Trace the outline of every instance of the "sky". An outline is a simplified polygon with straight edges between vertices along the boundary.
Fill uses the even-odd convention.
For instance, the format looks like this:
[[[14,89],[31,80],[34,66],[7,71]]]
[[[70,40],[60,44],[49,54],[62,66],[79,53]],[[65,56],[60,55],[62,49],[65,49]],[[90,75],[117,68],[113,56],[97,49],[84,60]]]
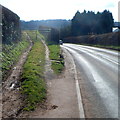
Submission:
[[[84,10],[88,11],[93,11],[96,13],[97,11],[104,12],[102,11],[106,9],[113,13],[113,15],[114,21],[118,21],[118,1],[120,0],[0,0],[0,4],[6,7],[15,13],[19,16],[21,20],[29,21],[30,20],[38,20],[55,19],[72,19],[75,14],[78,10],[81,12],[85,11]]]

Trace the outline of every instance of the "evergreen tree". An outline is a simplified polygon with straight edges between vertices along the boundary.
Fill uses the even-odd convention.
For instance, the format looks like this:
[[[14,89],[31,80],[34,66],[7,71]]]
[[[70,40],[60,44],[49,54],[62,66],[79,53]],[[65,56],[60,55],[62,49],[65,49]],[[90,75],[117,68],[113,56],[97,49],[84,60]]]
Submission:
[[[98,11],[96,15],[94,12],[90,11],[86,12],[86,11],[85,9],[83,13],[80,13],[78,10],[72,20],[71,26],[72,36],[86,35],[91,34],[99,34],[112,32],[112,28],[114,21],[112,15],[112,13],[108,12],[110,11],[105,10],[101,13],[99,12]]]

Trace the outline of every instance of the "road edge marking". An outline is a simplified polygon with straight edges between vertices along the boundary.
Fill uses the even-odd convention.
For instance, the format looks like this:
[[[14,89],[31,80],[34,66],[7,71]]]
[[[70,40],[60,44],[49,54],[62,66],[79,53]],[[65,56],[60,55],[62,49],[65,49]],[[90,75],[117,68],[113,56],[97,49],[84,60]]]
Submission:
[[[68,49],[62,46],[62,48],[64,48],[70,55],[73,62],[73,66],[75,79],[76,88],[77,96],[78,105],[79,113],[79,117],[82,118],[84,119],[82,120],[85,120],[85,114],[83,105],[82,100],[81,92],[79,84],[78,79],[76,68],[75,62],[71,54]]]
[[[73,66],[74,66],[74,73],[75,73],[76,92],[77,92],[78,106],[79,107],[79,115],[80,115],[80,118],[85,118],[84,108],[83,109],[82,96],[81,96],[81,90],[80,90],[79,82],[78,82],[78,76],[77,76],[76,66],[74,60],[73,60]],[[73,59],[73,58],[72,58]]]

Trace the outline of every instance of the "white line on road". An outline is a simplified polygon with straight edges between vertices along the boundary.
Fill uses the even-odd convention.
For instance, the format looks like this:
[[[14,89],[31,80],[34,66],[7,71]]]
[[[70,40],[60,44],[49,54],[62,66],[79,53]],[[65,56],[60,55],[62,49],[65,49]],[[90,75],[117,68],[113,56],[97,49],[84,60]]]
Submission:
[[[78,104],[79,110],[79,114],[80,118],[85,118],[85,115],[82,101],[81,92],[79,85],[77,74],[76,67],[74,60],[72,57],[71,55],[71,57],[73,61],[73,66],[75,67],[73,67],[75,75],[76,91],[77,93]]]
[[[111,88],[107,81],[104,80],[104,76],[103,78],[96,70],[92,64],[91,64],[84,59],[85,58],[81,56],[83,55],[78,54],[76,51],[66,47],[63,48],[65,48],[72,54],[71,57],[73,54],[74,58],[75,56],[78,61],[82,63],[83,66],[84,64],[83,68],[87,68],[88,67],[93,77],[96,82],[92,82],[94,86],[96,89],[97,93],[99,93],[99,95],[104,102],[103,103],[106,108],[107,112],[111,115],[111,117],[117,118],[118,116],[118,109],[115,108],[118,108],[118,98],[117,94],[118,94],[117,88],[118,86],[116,85],[115,89],[117,92],[114,91],[114,89]],[[81,112],[83,112],[84,112],[83,106],[82,105],[82,101],[81,96],[78,95],[82,95],[78,93],[82,93],[78,90],[80,90],[79,85],[79,83],[77,77],[77,72],[75,63],[74,61],[74,66],[73,68],[75,69],[75,73],[76,87],[78,99],[78,103],[80,112],[80,119],[81,117]],[[86,115],[83,113],[84,117]],[[92,55],[91,55],[91,56],[95,57]],[[119,78],[115,79],[116,80]],[[79,102],[80,99],[80,104]],[[97,60],[97,57],[96,58]]]
[[[75,76],[76,84],[76,88],[78,101],[79,111],[80,118],[85,118],[84,110],[83,106],[82,101],[81,93],[78,81],[77,73],[75,63],[74,64]]]
[[[78,76],[77,76],[76,66],[74,60],[71,54],[70,54],[71,55],[71,58],[73,62],[74,75],[75,74],[76,93],[77,92],[78,108],[79,108],[79,117],[84,119],[83,120],[85,120],[85,112],[84,112],[83,103],[82,103],[81,91],[79,86],[79,82],[78,82]],[[68,51],[69,51],[68,48],[66,48],[66,47],[62,46],[64,48]],[[69,52],[68,52],[69,53]]]

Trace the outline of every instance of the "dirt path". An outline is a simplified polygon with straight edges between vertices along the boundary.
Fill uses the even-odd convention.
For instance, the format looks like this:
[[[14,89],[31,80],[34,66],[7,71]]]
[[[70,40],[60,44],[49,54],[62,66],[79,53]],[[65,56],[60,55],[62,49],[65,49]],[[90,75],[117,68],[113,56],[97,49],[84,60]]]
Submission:
[[[47,92],[48,90],[47,96],[47,100],[45,104],[46,105],[36,105],[38,106],[35,111],[26,113],[25,114],[20,116],[20,117],[33,118],[79,118],[79,114],[77,96],[75,82],[73,61],[71,58],[69,53],[68,52],[64,50],[63,55],[64,55],[65,63],[65,69],[61,75],[57,77],[57,75],[56,77],[51,69],[51,63],[49,59],[49,51],[46,45],[45,44],[46,52],[46,69],[45,76],[47,84]]]
[[[28,38],[29,42],[30,40],[30,45],[26,50],[21,56],[18,62],[17,63],[14,67],[11,74],[10,75],[7,79],[3,84],[2,89],[2,116],[3,118],[7,118],[16,117],[16,116],[20,111],[20,110],[23,105],[22,97],[19,91],[20,88],[19,83],[20,76],[22,72],[22,67],[25,62],[27,58],[27,56],[32,47],[33,44],[32,41],[31,42],[29,35]]]

